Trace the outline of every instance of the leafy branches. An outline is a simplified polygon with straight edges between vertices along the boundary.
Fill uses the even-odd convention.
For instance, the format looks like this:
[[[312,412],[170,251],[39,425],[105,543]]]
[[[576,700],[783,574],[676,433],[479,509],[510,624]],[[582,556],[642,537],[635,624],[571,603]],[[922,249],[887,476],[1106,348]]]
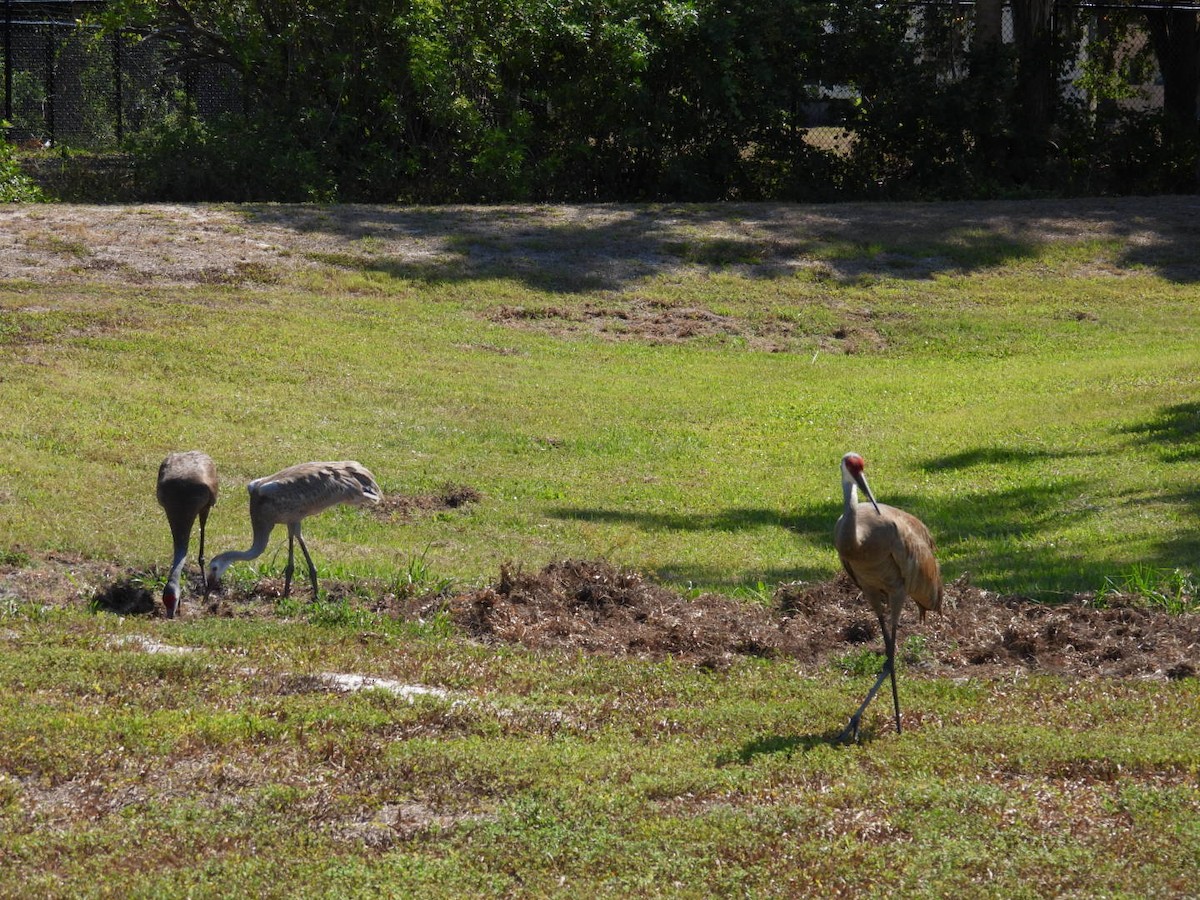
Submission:
[[[1121,180],[1129,165],[1098,165],[1127,135],[1105,129],[1084,105],[1053,93],[1067,61],[1077,58],[1085,30],[1051,18],[1044,0],[1016,4],[1017,44],[1006,44],[955,5],[847,4],[809,0],[565,0],[552,4],[536,0],[235,0],[118,0],[104,15],[109,28],[139,26],[171,44],[171,63],[179,73],[214,64],[238,75],[246,111],[218,120],[169,121],[140,145],[144,171],[157,189],[182,181],[202,190],[162,195],[233,199],[329,199],[382,201],[823,199],[872,196],[973,196],[1094,186],[1097,174]],[[1100,35],[1079,82],[1101,103],[1116,90],[1101,61],[1129,68],[1125,44]],[[1195,137],[1173,129],[1139,156],[1191,148]]]

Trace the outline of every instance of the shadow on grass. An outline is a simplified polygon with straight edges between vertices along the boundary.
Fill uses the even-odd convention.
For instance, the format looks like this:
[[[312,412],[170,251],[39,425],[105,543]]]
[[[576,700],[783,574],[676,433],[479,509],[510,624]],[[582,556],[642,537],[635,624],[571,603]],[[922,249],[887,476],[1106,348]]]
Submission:
[[[1165,466],[1162,473],[1162,485],[1173,486],[1171,466],[1181,463],[1194,463],[1200,460],[1200,402],[1189,402],[1162,407],[1144,421],[1121,429],[1121,433],[1132,435],[1136,443],[1156,451]],[[1200,557],[1200,486],[1191,486],[1158,495],[1158,501],[1183,508],[1189,520],[1188,527],[1165,533],[1155,544],[1157,552],[1152,564],[1168,568],[1182,566],[1195,568]]]
[[[978,586],[1052,601],[1069,594],[1098,589],[1112,573],[1112,561],[1093,560],[1075,550],[1058,548],[1051,536],[1099,515],[1104,507],[1089,500],[1097,488],[1090,479],[1057,477],[1005,489],[957,493],[937,499],[906,493],[879,496],[880,501],[906,510],[926,522],[935,537],[947,581],[967,571]],[[560,507],[549,512],[558,519],[631,525],[646,532],[741,532],[772,528],[785,528],[808,546],[832,550],[832,532],[841,507],[835,502],[800,504],[787,510],[742,506],[708,513],[668,512],[590,507]],[[1142,423],[1123,429],[1138,441],[1158,447],[1166,463],[1200,460],[1200,402],[1167,406]],[[663,565],[654,573],[665,580],[754,589],[759,581],[769,584],[826,579],[836,572],[836,562],[831,554],[829,569],[775,567],[767,571],[730,573],[684,565]],[[923,470],[948,476],[985,464],[1014,465],[1087,455],[1090,451],[983,446],[925,460]],[[1195,527],[1164,534],[1151,558],[1129,561],[1170,568],[1194,563],[1200,556],[1200,523]],[[1200,490],[1188,488],[1169,496],[1160,494],[1156,499],[1184,507],[1192,518],[1200,520]]]
[[[1060,458],[1066,454],[1053,451],[1006,447],[981,447],[931,459],[923,464],[923,469],[928,472],[958,471],[982,465],[1006,465],[1033,462],[1048,459]]]
[[[683,512],[653,512],[638,510],[604,509],[595,507],[561,507],[549,511],[551,516],[568,520],[631,524],[646,531],[712,531],[735,532],[771,527],[781,527],[801,534],[826,533],[832,538],[833,524],[839,512],[834,506],[808,508],[803,511],[783,511],[765,508],[735,508],[707,514]]]
[[[782,511],[777,509],[740,507],[707,514],[682,512],[665,513],[631,509],[607,509],[595,507],[561,507],[549,510],[548,515],[562,520],[630,525],[646,532],[701,532],[736,533],[768,528],[782,528],[817,546],[827,546],[832,550],[833,526],[839,511],[834,506],[816,506],[803,510]],[[825,580],[834,574],[836,563],[832,558],[829,568],[785,566],[735,572],[694,564],[670,563],[655,568],[652,573],[659,581],[709,586],[721,590],[757,590],[760,583],[772,587],[781,583]]]
[[[1200,461],[1200,402],[1188,402],[1160,408],[1152,417],[1142,422],[1122,429],[1122,433],[1134,435],[1137,443],[1156,450],[1163,461],[1169,463]]]
[[[1197,232],[1192,205],[1181,199],[1163,202],[1149,222],[1134,201],[1090,200],[945,204],[872,204],[805,206],[781,204],[410,207],[357,205],[319,206],[249,205],[243,209],[253,222],[328,236],[330,252],[313,254],[328,263],[432,283],[512,278],[538,289],[562,294],[618,289],[642,278],[688,266],[716,272],[733,268],[746,277],[774,279],[814,269],[822,277],[849,282],[878,277],[922,280],[947,272],[968,273],[1040,257],[1046,245],[1079,238],[1082,220],[1098,235],[1128,243],[1121,264],[1151,268],[1181,282],[1200,279],[1194,251]]]
[[[721,767],[736,764],[749,765],[756,757],[781,755],[788,760],[798,753],[806,753],[818,747],[826,746],[841,747],[851,746],[875,740],[879,736],[873,728],[863,727],[856,742],[843,739],[843,728],[839,727],[819,734],[797,735],[772,735],[749,741],[737,750],[719,754],[716,759],[716,766]]]
[[[253,222],[331,236],[330,251],[311,254],[319,262],[437,284],[511,277],[539,290],[564,294],[617,289],[643,278],[689,266],[714,272],[735,268],[743,276],[766,279],[792,277],[806,266],[820,265],[822,276],[852,282],[871,275],[924,280],[944,271],[965,272],[1038,256],[1043,242],[1033,234],[1020,236],[960,222],[958,218],[915,206],[881,210],[842,209],[836,214],[820,208],[734,204],[717,206],[447,207],[443,208],[250,206],[245,210]],[[399,254],[388,247],[395,240],[417,252]]]
[[[906,510],[922,519],[932,530],[948,581],[967,570],[976,584],[1001,591],[1053,597],[1057,593],[1093,589],[1102,582],[1109,569],[1061,552],[1048,540],[1039,545],[1039,537],[1098,514],[1099,509],[1078,499],[1089,495],[1090,481],[1076,478],[987,492],[964,493],[935,501],[905,493],[878,498],[882,501]],[[705,514],[583,507],[560,507],[549,514],[563,520],[628,524],[647,532],[676,531],[740,532],[765,528],[785,528],[808,546],[832,550],[833,528],[840,513],[840,503],[805,504],[786,510],[741,507]],[[767,584],[831,578],[838,566],[831,554],[829,569],[776,567],[766,572],[725,573],[702,571],[686,565],[663,565],[655,574],[672,581],[750,587],[760,580]],[[970,451],[985,457],[988,451]]]

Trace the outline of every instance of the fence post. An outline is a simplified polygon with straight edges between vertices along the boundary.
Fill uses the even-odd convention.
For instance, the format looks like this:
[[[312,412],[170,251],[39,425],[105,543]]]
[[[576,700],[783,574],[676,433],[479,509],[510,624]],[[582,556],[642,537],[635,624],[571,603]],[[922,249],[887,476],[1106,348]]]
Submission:
[[[54,38],[55,40],[55,27],[53,23],[49,23],[45,27],[46,40],[45,45],[45,74],[46,96],[45,122],[48,132],[48,140],[50,147],[55,144],[55,112],[56,100]]]
[[[4,119],[11,122],[13,118],[12,111],[12,6],[13,0],[5,0],[4,64],[5,68],[4,89],[5,94]]]
[[[122,50],[121,29],[117,28],[114,38],[114,48],[113,52],[114,64],[115,110],[115,131],[118,144],[123,141],[123,105],[122,76]]]

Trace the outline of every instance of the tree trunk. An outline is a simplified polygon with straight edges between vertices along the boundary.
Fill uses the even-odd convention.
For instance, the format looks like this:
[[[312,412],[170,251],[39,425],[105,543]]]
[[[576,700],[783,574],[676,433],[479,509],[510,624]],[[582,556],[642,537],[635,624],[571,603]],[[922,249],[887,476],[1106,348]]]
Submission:
[[[976,0],[974,31],[971,52],[977,57],[984,57],[996,53],[1002,45],[1003,38],[1002,27],[1002,15],[1004,0]]]
[[[1019,63],[1017,89],[1019,108],[1017,122],[1027,148],[1038,152],[1044,147],[1050,126],[1055,94],[1053,63],[1053,37],[1051,28],[1053,7],[1053,0],[1012,0],[1014,36]]]
[[[1200,89],[1200,29],[1198,25],[1198,15],[1195,10],[1153,9],[1145,12],[1155,53],[1163,79],[1164,91],[1164,111],[1168,128],[1182,135],[1194,134],[1197,126],[1197,100]]]

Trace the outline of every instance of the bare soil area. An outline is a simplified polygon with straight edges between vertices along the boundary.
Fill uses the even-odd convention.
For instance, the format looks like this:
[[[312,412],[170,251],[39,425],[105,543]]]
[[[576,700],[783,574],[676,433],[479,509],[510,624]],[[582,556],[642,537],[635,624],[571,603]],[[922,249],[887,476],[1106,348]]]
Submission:
[[[770,606],[711,594],[689,600],[635,572],[622,571],[602,562],[566,561],[551,564],[535,574],[503,569],[497,584],[449,599],[448,606],[456,623],[479,639],[516,642],[532,647],[663,658],[667,656],[705,666],[723,667],[740,655],[793,658],[808,666],[822,667],[860,649],[882,650],[879,625],[855,586],[843,575],[829,582],[779,586]],[[947,586],[944,615],[931,615],[919,625],[915,605],[910,605],[901,619],[900,641],[910,667],[940,673],[992,675],[1026,669],[1073,676],[1177,678],[1195,677],[1200,656],[1200,614],[1173,615],[1139,606],[1133,598],[1107,598],[1101,607],[1090,594],[1051,606],[958,583]]]
[[[1018,257],[1036,244],[1120,239],[1139,262],[1189,278],[1200,274],[1200,265],[1187,250],[1200,232],[1200,198],[1170,197],[903,204],[649,206],[645,205],[438,207],[275,205],[132,205],[10,204],[0,207],[0,281],[99,282],[174,285],[220,282],[253,285],[298,269],[333,264],[418,277],[489,277],[504,274],[535,280],[557,290],[612,288],[653,272],[729,269],[764,275],[815,268],[818,276],[853,278],[871,270],[916,278],[963,265],[961,250],[1001,237],[1004,257]],[[829,247],[866,248],[883,236],[892,247],[875,253],[821,254]]]
[[[792,659],[813,670],[837,664],[845,656],[883,649],[878,624],[856,588],[844,575],[828,582],[780,585],[769,605],[712,594],[689,599],[637,572],[623,570],[602,561],[565,560],[528,573],[515,566],[504,567],[494,584],[437,596],[396,596],[377,586],[323,581],[330,598],[412,620],[446,612],[465,636],[485,642],[511,643],[546,652],[581,652],[659,660],[669,657],[686,664],[720,670],[747,656]],[[1076,678],[1102,677],[1172,679],[1196,677],[1200,663],[1200,613],[1175,615],[1140,604],[1136,598],[1082,595],[1055,606],[993,593],[959,581],[947,586],[943,613],[919,622],[915,605],[908,606],[900,622],[901,659],[910,670],[950,676],[996,676],[1038,672]],[[145,585],[155,579],[100,562],[56,555],[20,567],[0,566],[0,602],[17,600],[50,607],[72,604],[90,605],[99,611],[132,616],[162,616],[161,604]],[[182,616],[274,617],[283,578],[266,578],[249,591],[231,587],[207,600],[201,599],[200,584],[193,582]]]

